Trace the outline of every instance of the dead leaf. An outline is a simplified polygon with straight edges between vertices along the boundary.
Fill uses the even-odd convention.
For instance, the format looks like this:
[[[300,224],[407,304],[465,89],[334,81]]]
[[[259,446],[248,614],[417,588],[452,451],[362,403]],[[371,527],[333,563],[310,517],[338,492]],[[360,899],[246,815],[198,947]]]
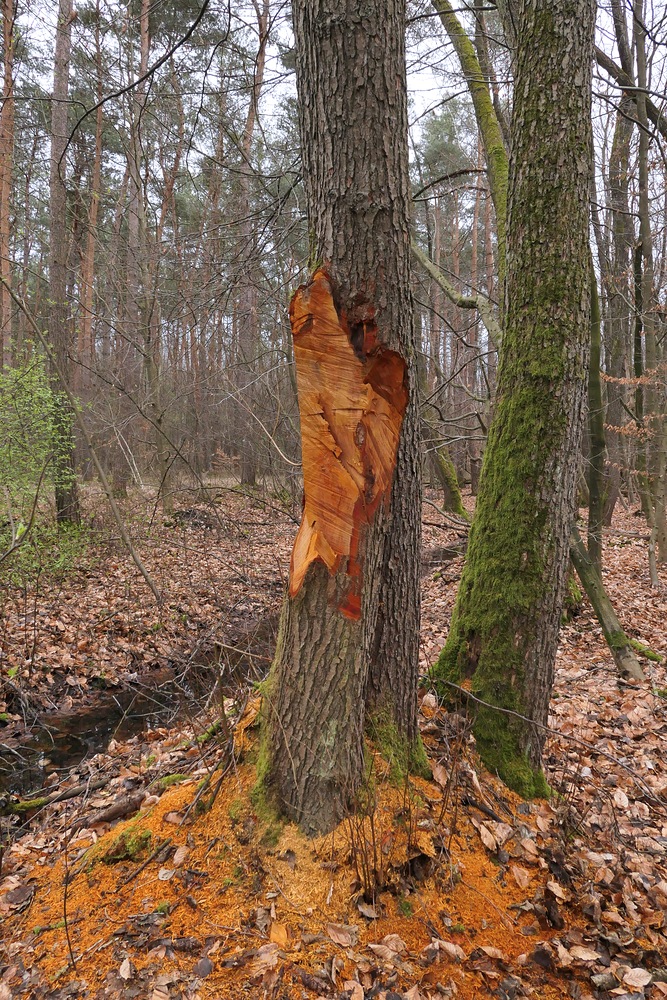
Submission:
[[[546,884],[546,888],[550,891],[553,896],[563,902],[567,901],[568,895],[564,889],[560,885],[560,884],[554,881],[548,881]]]
[[[278,945],[274,941],[261,946],[253,960],[250,967],[252,971],[253,978],[263,976],[267,971],[276,967],[279,957],[278,953],[279,949]]]
[[[362,901],[357,904],[358,911],[364,916],[369,919],[377,919],[378,915],[374,907]]]
[[[421,994],[417,985],[415,983],[404,995],[404,1000],[421,1000]]]
[[[558,961],[559,967],[566,968],[572,965],[573,959],[568,950],[559,942],[553,942],[556,944]]]
[[[517,884],[520,888],[525,889],[529,886],[531,880],[531,876],[529,872],[519,866],[514,865],[510,866],[510,870]]]
[[[435,764],[432,769],[433,778],[438,785],[444,789],[447,785],[450,776],[447,770],[440,764]]]
[[[134,970],[130,959],[126,957],[121,964],[119,970],[119,974],[122,979],[126,981],[130,980],[134,974]]]
[[[396,934],[388,934],[383,938],[381,943],[397,954],[401,954],[407,947],[404,941]]]
[[[375,943],[368,944],[368,946],[381,960],[392,964],[398,957],[397,953],[390,948],[384,945]]]
[[[364,1000],[364,990],[360,983],[352,980],[343,982],[342,987],[344,991],[350,993],[350,1000]]]
[[[326,931],[331,940],[343,947],[350,947],[355,946],[358,942],[359,929],[357,925],[350,925],[331,923],[327,923],[326,927]]]
[[[467,957],[462,948],[454,942],[449,942],[438,938],[437,943],[438,949],[446,954],[452,960],[461,962],[466,961]]]
[[[190,848],[185,845],[181,845],[176,851],[172,862],[175,868],[182,866],[185,861],[188,857],[190,853]]]
[[[289,942],[289,928],[285,925],[275,921],[271,924],[270,933],[270,941],[275,943],[282,949],[287,949]]]
[[[497,851],[498,846],[495,837],[489,829],[484,823],[480,823],[479,830],[480,836],[484,845],[488,850],[493,852]]]
[[[629,806],[629,801],[627,796],[624,791],[620,788],[616,788],[613,797],[614,802],[617,807],[626,810]]]
[[[206,978],[213,970],[213,964],[208,957],[204,956],[198,960],[193,969],[194,974],[201,979]]]
[[[158,879],[161,881],[168,881],[172,879],[175,873],[175,870],[169,868],[163,867],[158,870]]]
[[[480,950],[484,952],[488,957],[500,960],[500,961],[507,962],[508,960],[507,956],[499,949],[491,946],[480,946]]]
[[[652,981],[652,974],[646,970],[638,967],[630,969],[623,977],[623,983],[629,986],[641,989]]]
[[[600,960],[600,955],[596,952],[583,946],[575,945],[570,950],[570,956],[575,959],[585,962],[592,962]]]

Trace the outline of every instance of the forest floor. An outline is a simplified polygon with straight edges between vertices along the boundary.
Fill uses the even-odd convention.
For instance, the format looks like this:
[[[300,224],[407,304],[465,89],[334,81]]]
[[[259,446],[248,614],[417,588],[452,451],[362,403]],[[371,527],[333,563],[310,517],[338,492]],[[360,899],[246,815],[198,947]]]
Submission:
[[[523,803],[480,766],[466,720],[443,710],[425,682],[420,691],[420,721],[434,780],[397,779],[391,763],[372,750],[376,773],[366,817],[345,822],[330,836],[310,841],[256,808],[252,799],[258,699],[252,685],[268,668],[296,524],[295,511],[282,501],[220,489],[207,506],[193,501],[168,519],[158,514],[147,496],[133,496],[126,508],[135,543],[163,599],[159,607],[115,534],[100,496],[90,488],[85,499],[89,541],[57,567],[46,550],[23,553],[23,578],[0,579],[0,811],[4,857],[0,854],[0,997],[273,998],[450,998],[654,998],[667,995],[667,574],[660,589],[649,587],[646,524],[631,511],[620,511],[605,538],[605,583],[628,635],[660,654],[658,661],[641,657],[646,683],[620,681],[595,620],[585,600],[562,629],[545,762],[552,800]],[[426,673],[444,643],[461,569],[465,528],[439,513],[429,493],[424,506],[422,667]],[[17,813],[32,788],[37,801]]]

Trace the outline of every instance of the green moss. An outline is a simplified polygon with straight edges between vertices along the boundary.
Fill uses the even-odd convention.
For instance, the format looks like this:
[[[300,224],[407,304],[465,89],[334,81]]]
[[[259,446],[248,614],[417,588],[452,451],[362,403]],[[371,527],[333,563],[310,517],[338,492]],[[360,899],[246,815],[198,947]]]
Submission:
[[[429,779],[432,772],[420,737],[412,744],[401,734],[388,709],[382,709],[371,716],[367,722],[367,731],[369,739],[381,755],[390,764],[390,780],[396,784],[402,784],[409,774],[416,774]]]
[[[414,907],[412,901],[405,897],[401,897],[398,902],[398,908],[400,915],[407,918],[413,916]]]
[[[8,815],[12,814],[16,815],[20,815],[40,809],[49,804],[48,796],[39,798],[14,802],[10,801],[2,807],[0,814]]]
[[[283,831],[283,824],[278,820],[268,824],[262,831],[260,837],[260,845],[265,848],[274,848],[278,843]]]
[[[168,915],[170,911],[170,904],[166,901],[161,901],[155,908],[154,912],[164,915]]]
[[[630,646],[638,653],[646,658],[655,662],[661,663],[663,659],[663,656],[655,651],[644,645],[638,641],[633,639],[628,639]]]
[[[235,798],[229,805],[228,812],[229,817],[233,824],[240,821],[244,806],[243,800],[239,798]]]
[[[133,826],[122,831],[99,855],[99,860],[106,864],[113,864],[126,860],[136,861],[144,859],[147,855],[152,837],[150,830],[141,830]]]
[[[545,798],[550,796],[551,792],[541,769],[535,769],[531,764],[526,753],[522,749],[523,735],[523,727],[519,720],[513,720],[505,714],[486,707],[480,707],[475,718],[474,731],[478,752],[486,767],[492,772],[497,774],[506,785],[524,798]]]
[[[167,788],[189,779],[191,775],[176,773],[172,774],[169,774],[155,780],[152,785],[158,793],[164,792]]]
[[[463,504],[455,467],[445,447],[439,447],[433,454],[433,461],[436,466],[437,474],[443,490],[443,508],[445,512],[449,511],[469,522],[469,516]]]
[[[571,572],[568,577],[563,609],[563,619],[567,621],[580,611],[583,598],[583,594],[574,576]]]

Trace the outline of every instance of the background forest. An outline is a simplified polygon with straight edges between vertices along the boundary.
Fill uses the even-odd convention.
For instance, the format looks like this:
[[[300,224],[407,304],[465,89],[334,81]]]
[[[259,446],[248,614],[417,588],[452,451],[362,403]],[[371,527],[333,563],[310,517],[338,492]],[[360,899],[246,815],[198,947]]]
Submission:
[[[373,556],[381,589],[393,561],[403,563],[377,604],[403,596],[404,627],[379,640],[342,622],[338,674],[352,677],[370,642],[386,670],[345,688],[337,709],[350,772],[318,792],[321,815],[291,791],[328,739],[328,682],[308,643],[316,628],[289,588],[272,676],[267,684],[304,486],[292,312],[322,259],[322,221],[337,196],[311,182],[318,156],[303,141],[306,31],[312,1],[225,0],[2,0],[2,102],[0,113],[0,845],[0,917],[10,933],[0,966],[0,1000],[13,995],[60,995],[237,996],[241,989],[281,998],[315,994],[348,998],[490,996],[655,997],[666,993],[667,767],[664,763],[667,523],[667,11],[652,0],[553,0],[562,24],[596,24],[590,140],[587,88],[577,67],[569,80],[558,51],[554,89],[538,97],[571,94],[559,149],[543,147],[517,80],[548,80],[547,50],[531,59],[524,19],[545,0],[408,0],[406,34],[409,134],[409,234],[415,334],[396,348],[407,357],[422,475],[422,553],[417,553],[419,475],[404,490]],[[507,209],[529,160],[555,163],[564,213],[553,233],[570,233],[585,258],[563,262],[578,278],[562,291],[563,352],[582,365],[591,345],[582,446],[558,453],[549,433],[568,377],[547,397],[525,450],[554,456],[554,480],[524,478],[520,494],[560,516],[559,570],[542,572],[542,595],[531,603],[503,574],[522,538],[524,507],[487,487],[501,482],[503,402],[512,396],[506,356],[532,375],[549,360],[521,352],[523,294],[534,272],[518,259],[543,232]],[[334,833],[308,841],[273,815],[260,782],[268,774],[286,811],[309,834]],[[286,736],[286,722],[308,701],[297,684],[313,685],[318,710]],[[118,896],[119,932],[106,932],[108,896]],[[395,692],[391,727],[377,710],[388,690]],[[313,148],[324,132],[313,95]],[[502,611],[481,625],[478,610],[486,602]],[[494,674],[495,637],[510,636]],[[500,556],[488,574],[482,557],[495,545]]]

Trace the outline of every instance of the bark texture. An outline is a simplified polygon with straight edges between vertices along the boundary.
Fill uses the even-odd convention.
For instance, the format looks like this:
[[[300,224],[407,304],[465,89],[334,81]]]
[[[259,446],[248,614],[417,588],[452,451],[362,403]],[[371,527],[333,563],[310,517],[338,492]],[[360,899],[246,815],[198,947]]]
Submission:
[[[69,385],[71,368],[70,359],[73,331],[67,298],[67,264],[69,243],[67,237],[67,199],[65,183],[66,162],[64,156],[68,135],[68,99],[73,7],[72,0],[60,0],[55,49],[53,94],[51,111],[50,202],[49,303],[48,328],[50,344],[59,369],[51,372],[57,391],[60,372]],[[59,523],[79,523],[80,516],[74,459],[73,415],[70,403],[66,395],[59,393],[54,422],[54,456],[56,512]]]
[[[298,0],[293,5],[303,162],[313,256],[319,266],[309,284],[298,290],[291,307],[301,413],[305,494],[304,517],[294,549],[289,593],[284,606],[277,651],[265,691],[263,752],[259,770],[260,785],[282,812],[297,820],[308,833],[330,829],[349,811],[364,777],[363,737],[367,695],[372,706],[386,708],[390,724],[416,737],[416,696],[418,625],[417,549],[419,538],[418,425],[412,367],[414,339],[410,285],[409,192],[404,42],[405,0],[373,0],[357,6],[341,0]]]
[[[510,175],[507,255],[506,318],[499,374],[497,407],[486,450],[475,519],[449,638],[436,668],[436,676],[457,682],[472,676],[472,690],[482,701],[518,713],[539,724],[546,723],[566,576],[586,388],[590,285],[588,226],[590,179],[590,114],[594,3],[590,0],[520,0],[520,32],[517,40],[512,159]],[[482,706],[477,715],[475,730],[479,749],[488,766],[524,795],[538,794],[546,788],[540,768],[543,730],[516,717]]]
[[[570,552],[571,560],[600,624],[620,676],[625,678],[629,677],[644,682],[645,677],[628,637],[620,624],[597,569],[594,565],[575,525],[570,538]]]

